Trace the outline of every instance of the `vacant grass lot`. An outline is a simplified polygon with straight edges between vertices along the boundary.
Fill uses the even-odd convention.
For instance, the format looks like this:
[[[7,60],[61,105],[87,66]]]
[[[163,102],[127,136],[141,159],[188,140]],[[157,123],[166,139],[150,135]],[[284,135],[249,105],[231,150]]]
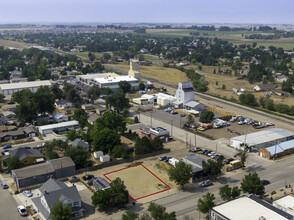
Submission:
[[[163,65],[154,65],[150,66],[140,66],[141,72],[143,77],[148,78],[154,79],[154,80],[172,85],[176,85],[179,83],[177,82],[187,81],[188,79],[186,76],[186,74],[176,69],[172,68],[165,68],[161,66]],[[119,69],[123,71],[128,72],[129,68],[129,64],[106,64],[106,66],[111,68],[112,67],[116,69]]]
[[[105,174],[104,175],[104,176],[112,181],[118,177],[123,181],[126,186],[127,190],[129,191],[129,195],[135,200],[152,195],[153,194],[159,193],[160,191],[167,190],[170,188],[166,185],[150,172],[142,165],[138,165],[132,167],[121,169],[123,170],[114,171],[113,173]]]

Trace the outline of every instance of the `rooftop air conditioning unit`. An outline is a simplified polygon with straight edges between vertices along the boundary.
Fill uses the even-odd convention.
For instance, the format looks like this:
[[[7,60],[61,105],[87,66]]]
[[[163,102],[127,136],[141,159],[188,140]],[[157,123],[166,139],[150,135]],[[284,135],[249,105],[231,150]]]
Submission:
[[[261,216],[260,215],[259,220],[265,220],[267,219],[263,216]]]

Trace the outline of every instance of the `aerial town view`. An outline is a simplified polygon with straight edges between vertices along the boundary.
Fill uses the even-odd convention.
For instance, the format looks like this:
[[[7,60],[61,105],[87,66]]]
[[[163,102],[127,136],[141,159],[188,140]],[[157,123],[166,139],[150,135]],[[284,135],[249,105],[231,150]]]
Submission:
[[[71,220],[75,219],[100,220],[294,220],[294,0],[261,0],[257,1],[215,0],[169,0],[0,0],[0,208],[0,220]]]

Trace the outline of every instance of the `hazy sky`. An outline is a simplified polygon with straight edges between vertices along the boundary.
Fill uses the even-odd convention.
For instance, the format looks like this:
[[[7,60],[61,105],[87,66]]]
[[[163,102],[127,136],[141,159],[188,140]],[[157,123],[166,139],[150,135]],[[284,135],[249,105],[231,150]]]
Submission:
[[[64,22],[96,22],[150,22],[183,23],[263,23],[279,24],[281,23],[294,24],[294,0],[197,0],[0,0],[0,23],[14,23],[43,22],[61,23]]]

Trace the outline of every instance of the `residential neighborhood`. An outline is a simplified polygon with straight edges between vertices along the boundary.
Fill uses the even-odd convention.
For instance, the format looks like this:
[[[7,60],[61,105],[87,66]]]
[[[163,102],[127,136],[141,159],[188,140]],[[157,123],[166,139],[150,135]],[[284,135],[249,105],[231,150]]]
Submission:
[[[293,173],[294,139],[294,29],[291,2],[245,2],[242,7],[234,2],[202,2],[186,0],[180,3],[157,1],[120,2],[79,0],[71,3],[48,1],[29,3],[17,0],[3,2],[0,15],[0,213],[0,219],[59,220],[83,219],[142,220],[241,220],[294,219],[294,177]]]

